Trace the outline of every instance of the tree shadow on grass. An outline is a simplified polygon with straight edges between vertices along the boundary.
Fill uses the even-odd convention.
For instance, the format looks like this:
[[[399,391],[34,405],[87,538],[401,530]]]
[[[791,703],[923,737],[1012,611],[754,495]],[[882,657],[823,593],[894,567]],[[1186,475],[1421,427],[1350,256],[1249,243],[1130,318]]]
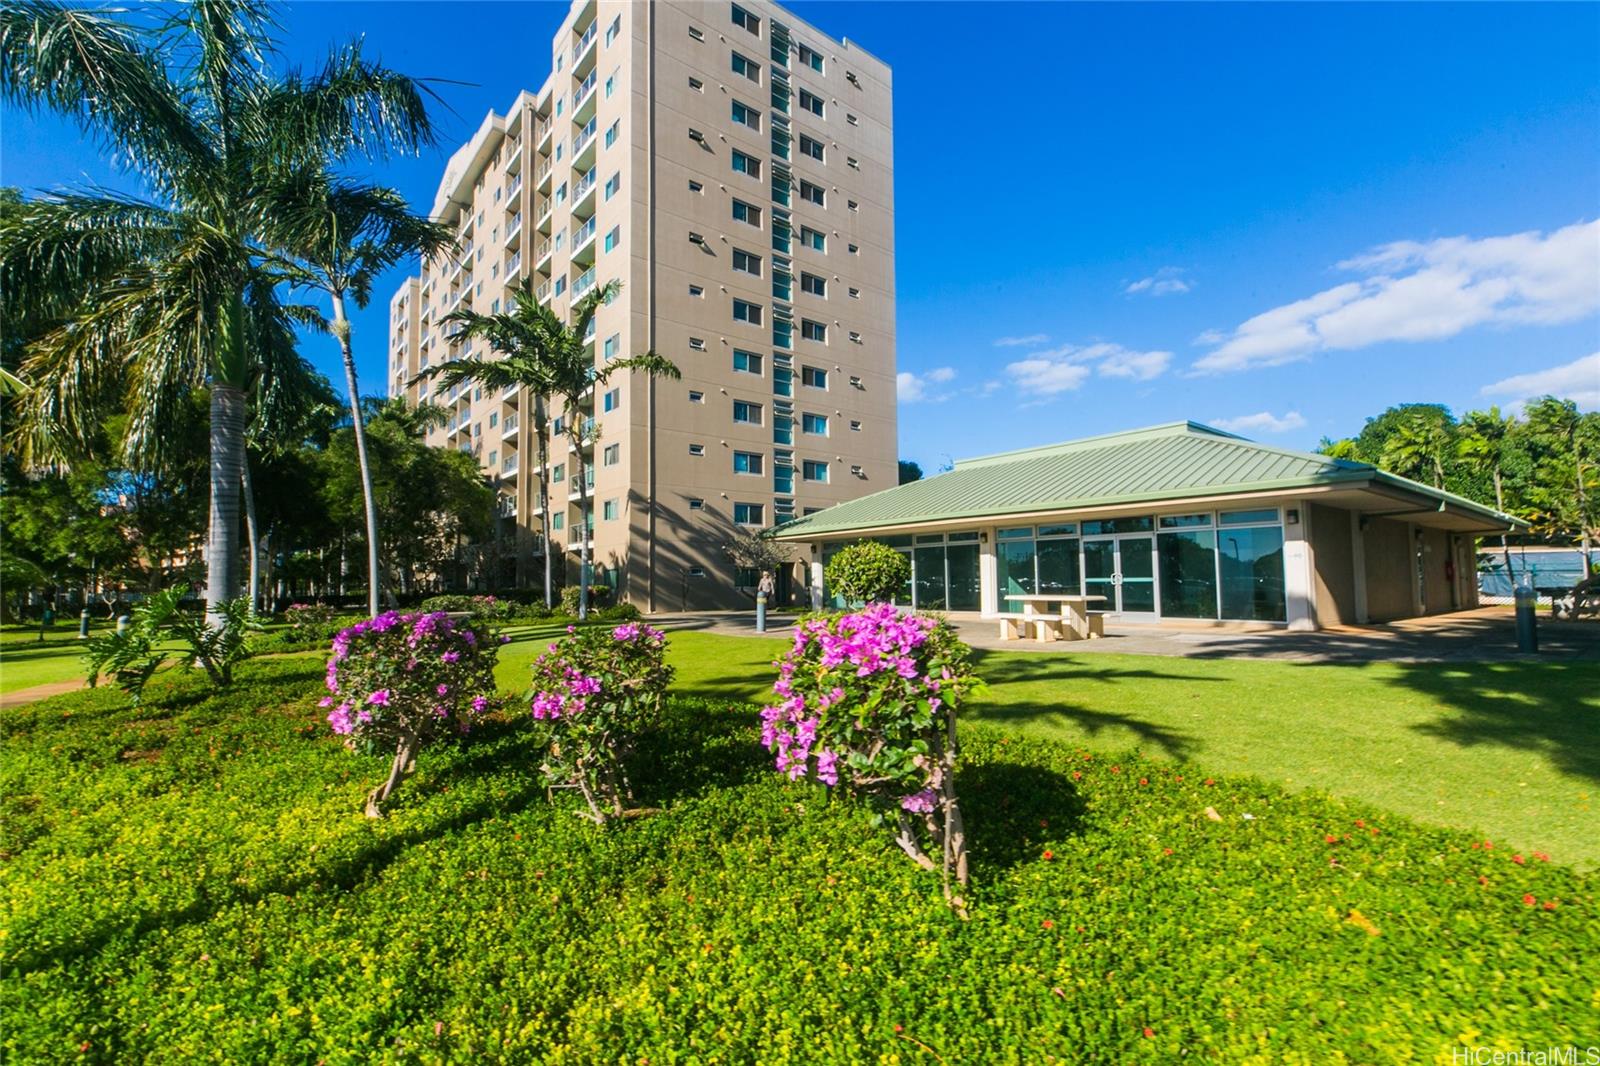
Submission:
[[[999,703],[992,701],[993,690],[1009,685],[1025,683],[1047,683],[1060,686],[1061,694],[1081,697],[1086,686],[1105,685],[1148,681],[1223,682],[1224,678],[1174,673],[1150,668],[1128,669],[1105,667],[1068,659],[1055,659],[1047,656],[1001,657],[994,652],[975,652],[975,667],[991,691],[988,697],[981,695],[972,703],[970,716],[986,722],[1015,725],[1056,723],[1077,728],[1092,737],[1121,728],[1137,739],[1128,746],[1159,749],[1177,761],[1190,761],[1201,748],[1200,738],[1129,714],[1098,710],[1061,700],[1022,699]]]
[[[1057,839],[1076,832],[1087,805],[1067,776],[1041,766],[1011,762],[978,762],[961,767],[957,775],[957,786],[974,874],[981,877],[985,868],[1007,869],[1039,858],[1037,841],[1046,836]]]

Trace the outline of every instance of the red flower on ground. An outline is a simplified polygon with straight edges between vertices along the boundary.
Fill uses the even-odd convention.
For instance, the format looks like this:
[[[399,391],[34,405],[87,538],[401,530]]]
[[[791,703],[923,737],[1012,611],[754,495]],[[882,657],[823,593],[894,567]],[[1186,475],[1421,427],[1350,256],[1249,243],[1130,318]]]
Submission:
[[[1040,827],[1048,827],[1048,819],[1040,819]]]
[[[903,1032],[903,1027],[900,1023],[896,1023],[893,1028],[895,1033],[899,1033]]]
[[[1173,854],[1173,849],[1169,847],[1163,849],[1163,853],[1169,856]]]
[[[1142,786],[1148,785],[1148,778],[1140,778],[1139,783]]]
[[[1488,877],[1480,875],[1479,879],[1480,885],[1488,885]]]
[[[1177,781],[1182,781],[1184,776],[1180,775],[1175,775],[1174,779]]]
[[[1356,827],[1360,827],[1364,828],[1365,824],[1363,819],[1356,819],[1354,823]]]
[[[1549,862],[1550,860],[1548,854],[1536,851],[1532,852],[1532,856],[1536,861],[1543,862]]]
[[[1526,861],[1522,855],[1518,854],[1511,855],[1511,860],[1518,865],[1525,865]]]
[[[1557,909],[1558,901],[1554,900],[1544,902],[1543,909],[1547,911],[1553,911]]]
[[[1494,846],[1491,842],[1487,840],[1483,842],[1483,846],[1484,850],[1493,850]]]
[[[1376,836],[1380,835],[1380,831],[1375,827],[1370,829],[1370,833],[1372,836]]]
[[[1120,773],[1120,766],[1114,766],[1110,769],[1112,773]]]
[[[1049,919],[1045,919],[1042,923],[1042,928],[1046,930],[1052,929],[1054,925],[1053,921]]]
[[[1338,838],[1335,835],[1329,834],[1325,836],[1325,842],[1331,845],[1332,844],[1336,843]]]
[[[1533,906],[1536,902],[1536,897],[1530,893],[1523,896],[1523,903],[1528,906]]]
[[[1205,786],[1210,786],[1214,785],[1214,779],[1210,778],[1206,778],[1204,782]]]
[[[1042,859],[1045,861],[1052,861],[1054,857],[1052,850],[1045,850],[1042,854]]]
[[[1071,774],[1074,780],[1081,779],[1082,775],[1081,771],[1075,771]]]
[[[1482,846],[1477,842],[1473,842],[1470,846],[1471,849],[1476,850]]]
[[[1155,1035],[1153,1028],[1147,1026],[1143,1028],[1143,1036],[1146,1038],[1153,1038]]]

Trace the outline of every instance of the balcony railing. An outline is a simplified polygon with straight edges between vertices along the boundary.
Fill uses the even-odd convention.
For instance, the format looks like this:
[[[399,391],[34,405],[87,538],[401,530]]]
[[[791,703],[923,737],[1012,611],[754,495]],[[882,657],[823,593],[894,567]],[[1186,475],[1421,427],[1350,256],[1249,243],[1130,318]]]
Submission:
[[[575,68],[589,47],[593,45],[598,35],[598,27],[599,23],[597,19],[575,44],[572,51],[572,62]]]
[[[575,301],[595,285],[596,280],[595,269],[591,267],[571,283],[571,299]]]
[[[597,118],[591,118],[589,122],[583,127],[573,139],[572,153],[574,160],[593,142],[598,132]]]
[[[520,271],[522,260],[520,250],[510,258],[506,265],[505,272],[505,277],[509,280],[516,278]]]
[[[535,294],[536,301],[543,302],[549,296],[551,288],[551,283],[547,281],[536,287]]]
[[[593,71],[584,80],[573,93],[572,102],[572,109],[575,114],[589,96],[593,94],[598,84],[597,77],[598,71]]]
[[[522,188],[523,184],[522,174],[518,173],[511,182],[507,184],[504,195],[508,200],[516,196]]]
[[[501,464],[501,473],[515,473],[518,468],[518,457],[516,453],[510,453],[503,458]]]
[[[505,242],[509,243],[519,234],[523,224],[523,214],[520,212],[513,216],[508,225],[505,237]]]
[[[536,263],[541,263],[551,255],[553,249],[551,241],[545,241],[536,248],[535,259]]]
[[[502,437],[511,435],[517,432],[519,425],[519,418],[515,415],[502,420]]]
[[[597,178],[597,167],[592,169],[580,179],[573,189],[572,202],[575,205],[583,199],[595,186]]]
[[[571,250],[574,254],[584,245],[594,238],[596,230],[596,219],[592,218],[586,222],[571,229]]]

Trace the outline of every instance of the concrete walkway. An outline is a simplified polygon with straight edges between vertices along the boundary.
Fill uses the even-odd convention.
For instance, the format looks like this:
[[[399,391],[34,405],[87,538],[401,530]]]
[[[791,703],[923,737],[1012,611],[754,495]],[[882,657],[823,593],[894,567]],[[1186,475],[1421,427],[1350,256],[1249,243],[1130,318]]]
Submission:
[[[1340,627],[1295,634],[1276,627],[1191,625],[1181,623],[1109,625],[1103,639],[1044,644],[1029,640],[1001,641],[995,621],[956,620],[954,624],[963,639],[976,648],[1040,654],[1094,654],[1113,653],[1202,658],[1244,658],[1327,663],[1535,661],[1600,661],[1600,622],[1555,622],[1541,615],[1538,626],[1541,649],[1536,657],[1518,653],[1512,614],[1503,608],[1489,608],[1378,625]],[[651,620],[667,629],[689,629],[736,636],[756,636],[754,612],[690,612],[655,615]],[[768,615],[768,637],[787,637],[796,617],[792,615]]]
[[[9,709],[46,698],[71,692],[87,687],[87,682],[81,678],[74,678],[30,687],[0,694],[0,710]]]

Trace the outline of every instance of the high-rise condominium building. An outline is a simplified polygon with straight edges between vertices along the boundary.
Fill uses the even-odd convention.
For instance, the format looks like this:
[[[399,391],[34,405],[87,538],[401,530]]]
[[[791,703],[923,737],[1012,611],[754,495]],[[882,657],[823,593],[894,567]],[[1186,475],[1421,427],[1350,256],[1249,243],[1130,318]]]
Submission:
[[[835,41],[771,3],[579,0],[552,39],[552,74],[537,93],[522,92],[505,116],[494,112],[448,163],[432,212],[457,230],[459,247],[407,281],[392,298],[389,392],[444,406],[449,418],[429,441],[470,451],[500,486],[500,533],[490,559],[500,584],[541,585],[543,509],[549,506],[551,549],[567,581],[577,581],[578,536],[590,535],[595,579],[646,610],[746,605],[757,579],[727,555],[733,538],[897,483],[891,81],[890,68],[848,41]],[[613,280],[621,292],[598,310],[588,340],[597,362],[653,349],[681,368],[681,381],[619,372],[587,395],[580,411],[542,405],[524,390],[436,389],[418,372],[461,356],[494,357],[484,341],[464,343],[444,317],[465,306],[487,314],[507,309],[521,285],[563,317],[586,293]],[[534,422],[543,409],[554,428],[590,427],[580,454],[559,431],[552,435],[548,503],[542,500]],[[812,559],[778,573],[780,599],[803,597]],[[584,490],[592,503],[592,527],[584,530]]]

